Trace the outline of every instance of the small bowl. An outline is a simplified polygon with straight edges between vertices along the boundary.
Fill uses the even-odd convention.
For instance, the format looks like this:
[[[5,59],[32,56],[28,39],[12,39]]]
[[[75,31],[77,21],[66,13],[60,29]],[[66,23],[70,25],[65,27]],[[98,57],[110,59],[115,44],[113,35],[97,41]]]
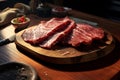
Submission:
[[[13,24],[15,28],[15,29],[20,30],[27,28],[29,26],[30,20],[28,17],[25,17],[25,20],[27,21],[23,22],[16,22],[18,18],[20,18],[21,17],[17,17],[17,18],[15,18],[11,20],[11,24]]]
[[[36,71],[32,66],[25,63],[15,62],[6,62],[8,63],[4,63],[0,65],[0,80],[40,80],[40,78],[37,73]]]
[[[57,17],[64,17],[69,15],[68,12],[69,10],[70,12],[71,8],[63,7],[55,7],[57,8],[53,8],[52,11],[53,15]]]

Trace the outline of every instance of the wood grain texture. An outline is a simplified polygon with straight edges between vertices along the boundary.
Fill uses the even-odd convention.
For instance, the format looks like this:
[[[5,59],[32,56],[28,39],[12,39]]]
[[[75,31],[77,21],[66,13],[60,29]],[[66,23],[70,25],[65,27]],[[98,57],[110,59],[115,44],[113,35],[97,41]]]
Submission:
[[[108,30],[112,35],[115,39],[116,41],[116,45],[113,51],[109,54],[103,57],[96,60],[91,61],[83,63],[67,65],[61,65],[49,63],[47,63],[38,59],[37,58],[32,56],[29,52],[27,52],[22,49],[18,49],[14,42],[3,46],[0,46],[0,64],[2,63],[14,61],[18,62],[22,62],[27,63],[34,67],[36,70],[38,74],[41,79],[42,80],[119,80],[120,78],[120,31],[120,23],[118,23],[108,20],[98,17],[84,13],[73,10],[69,12],[72,15],[76,17],[81,18],[88,20],[97,22],[102,28]],[[11,25],[7,25],[9,26],[3,26],[6,28],[1,29],[0,32],[0,37],[5,38],[10,36],[14,34],[14,27]],[[30,26],[31,26],[35,25],[39,23],[40,18],[34,15],[29,15],[29,16],[31,20]]]
[[[37,46],[31,45],[32,44],[26,42],[22,39],[22,35],[24,31],[23,29],[22,31],[16,34],[16,42],[15,40],[16,45],[17,45],[22,48],[29,52],[35,56],[39,57],[38,58],[47,62],[58,64],[72,64],[85,62],[94,60],[102,57],[110,53],[111,53],[111,52],[114,48],[115,47],[115,43],[113,38],[111,34],[108,31],[106,36],[107,38],[107,40],[105,40],[105,44],[106,43],[108,44],[100,45],[103,43],[96,43],[92,42],[96,45],[91,44],[89,47],[87,46],[80,47],[76,48],[69,46],[62,46],[58,45],[53,49],[46,49],[39,47],[41,46]],[[82,50],[80,49],[83,48]],[[34,27],[33,25],[32,27]]]

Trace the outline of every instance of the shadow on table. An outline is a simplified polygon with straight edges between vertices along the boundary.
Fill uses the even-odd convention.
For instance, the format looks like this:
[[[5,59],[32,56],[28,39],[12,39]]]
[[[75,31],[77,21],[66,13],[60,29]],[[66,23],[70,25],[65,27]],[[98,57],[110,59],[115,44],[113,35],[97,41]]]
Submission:
[[[120,71],[115,75],[109,80],[120,80]]]
[[[67,71],[74,71],[72,72],[77,71],[86,71],[98,69],[109,66],[113,64],[120,59],[120,49],[119,51],[120,47],[120,41],[119,43],[116,39],[116,46],[114,50],[109,54],[103,57],[96,60],[91,61],[83,63],[75,64],[58,64],[48,63],[39,59],[37,56],[34,56],[28,52],[27,52],[19,47],[17,45],[18,50],[22,52],[22,53],[35,60],[39,63],[46,66],[47,67],[58,70]]]

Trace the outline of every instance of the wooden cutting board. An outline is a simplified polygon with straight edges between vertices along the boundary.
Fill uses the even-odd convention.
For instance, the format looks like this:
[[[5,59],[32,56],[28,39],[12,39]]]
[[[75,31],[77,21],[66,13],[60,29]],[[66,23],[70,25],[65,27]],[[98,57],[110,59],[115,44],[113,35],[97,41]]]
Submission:
[[[24,41],[21,36],[24,30],[23,30],[21,31],[20,32],[16,34],[16,38],[15,42],[18,47],[20,47],[25,50],[29,52],[29,54],[32,54],[42,60],[50,63],[61,64],[72,64],[85,62],[94,60],[102,57],[110,53],[115,47],[115,42],[112,36],[109,32],[105,32],[107,33],[107,38],[106,36],[107,40],[104,42],[108,44],[104,45],[100,45],[94,46],[97,44],[90,46],[78,47],[77,49],[69,46],[58,46],[54,49],[50,50],[42,48],[38,46],[34,46]]]

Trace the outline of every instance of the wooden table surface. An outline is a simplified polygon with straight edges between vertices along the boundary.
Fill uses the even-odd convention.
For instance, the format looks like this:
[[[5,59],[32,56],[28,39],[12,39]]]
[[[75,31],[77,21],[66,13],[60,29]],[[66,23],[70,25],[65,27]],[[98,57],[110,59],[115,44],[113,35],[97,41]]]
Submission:
[[[21,49],[19,49],[14,42],[3,46],[0,46],[0,64],[13,61],[22,62],[32,65],[36,70],[38,74],[41,79],[42,80],[120,80],[120,24],[115,22],[98,17],[87,14],[80,12],[72,10],[72,11],[68,12],[72,15],[76,17],[88,20],[95,22],[97,22],[99,25],[100,26],[105,29],[112,33],[112,34],[116,40],[116,46],[114,50],[109,54],[106,56],[96,60],[88,62],[77,64],[67,65],[63,65],[53,64],[42,61],[41,60],[36,58],[35,56],[31,56],[31,53],[25,51]],[[5,28],[1,28],[0,33],[0,37],[5,38],[6,38],[14,34],[15,34],[13,25],[9,24],[11,25],[5,26],[3,27]],[[30,26],[35,25],[39,23],[40,18],[34,15],[29,15],[29,16],[31,20]]]

